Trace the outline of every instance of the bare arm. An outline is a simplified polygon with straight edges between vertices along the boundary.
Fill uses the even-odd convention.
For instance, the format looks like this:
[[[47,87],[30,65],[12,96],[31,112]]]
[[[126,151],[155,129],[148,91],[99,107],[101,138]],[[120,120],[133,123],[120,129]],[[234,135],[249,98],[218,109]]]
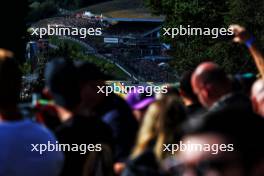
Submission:
[[[248,48],[250,53],[252,56],[254,60],[258,70],[260,72],[262,79],[264,76],[264,58],[261,52],[259,51],[255,45],[254,43],[252,46]]]
[[[264,77],[264,57],[260,51],[256,46],[254,43],[254,41],[250,41],[247,46],[250,53],[253,58],[258,70],[261,75],[261,77]],[[234,37],[233,41],[237,43],[241,43],[245,44],[254,36],[252,36],[248,33],[244,27],[237,25],[231,25],[230,27],[234,33],[235,37]]]

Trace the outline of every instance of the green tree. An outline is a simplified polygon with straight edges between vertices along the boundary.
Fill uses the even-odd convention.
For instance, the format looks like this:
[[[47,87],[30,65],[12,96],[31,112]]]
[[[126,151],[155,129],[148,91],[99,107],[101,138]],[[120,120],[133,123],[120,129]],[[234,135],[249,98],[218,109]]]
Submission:
[[[227,28],[231,24],[237,23],[243,25],[255,34],[259,41],[263,43],[264,39],[262,35],[264,31],[263,25],[264,23],[264,1],[252,0],[220,0],[216,1],[212,0],[205,1],[199,0],[145,0],[147,6],[151,9],[154,14],[162,14],[166,15],[164,27],[179,27],[179,25],[195,27],[221,28],[223,27]],[[163,40],[172,44],[173,49],[170,54],[175,58],[171,63],[177,70],[180,73],[186,70],[193,69],[196,65],[205,60],[212,60],[224,67],[228,73],[238,72],[255,71],[255,67],[245,47],[240,46],[233,44],[230,38],[220,37],[216,39],[212,39],[212,37],[206,36],[177,36],[176,38],[172,39],[166,36]]]
[[[58,0],[57,2],[61,8],[62,7],[68,9],[75,9],[91,5],[98,3],[104,2],[108,0]]]
[[[29,5],[30,10],[26,18],[26,22],[27,21],[33,22],[41,19],[50,17],[56,14],[57,14],[57,7],[56,3],[53,2],[53,0],[46,0],[48,1],[40,2],[36,1]]]

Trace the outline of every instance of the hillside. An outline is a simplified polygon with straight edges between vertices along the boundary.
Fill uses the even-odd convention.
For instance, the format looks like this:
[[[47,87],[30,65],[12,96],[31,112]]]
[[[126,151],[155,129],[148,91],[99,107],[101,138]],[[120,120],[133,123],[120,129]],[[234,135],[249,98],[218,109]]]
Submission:
[[[134,1],[128,0],[114,0],[112,1],[101,3],[84,8],[81,9],[76,12],[85,11],[90,11],[96,14],[102,14],[105,16],[117,18],[163,18],[161,17],[151,15],[150,11],[144,6],[144,1],[142,0],[132,0]]]

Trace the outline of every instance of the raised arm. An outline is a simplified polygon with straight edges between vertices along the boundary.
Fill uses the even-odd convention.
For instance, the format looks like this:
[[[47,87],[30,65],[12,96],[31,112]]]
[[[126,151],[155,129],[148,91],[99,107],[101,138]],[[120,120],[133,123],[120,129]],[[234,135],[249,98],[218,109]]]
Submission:
[[[245,44],[247,47],[254,60],[258,70],[260,72],[262,79],[264,76],[264,57],[260,51],[261,50],[258,50],[255,44],[255,40],[254,36],[249,33],[245,28],[239,25],[232,25],[228,28],[232,29],[233,33],[234,33],[234,37],[233,41],[237,43]]]

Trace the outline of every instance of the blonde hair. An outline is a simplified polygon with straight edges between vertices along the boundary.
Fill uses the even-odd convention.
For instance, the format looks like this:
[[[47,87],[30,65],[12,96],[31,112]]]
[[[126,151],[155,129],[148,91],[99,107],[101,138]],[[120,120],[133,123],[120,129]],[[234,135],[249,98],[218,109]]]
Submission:
[[[164,97],[161,101],[162,105],[163,103],[163,108],[161,108],[160,117],[158,120],[159,127],[156,142],[154,148],[154,153],[158,161],[161,161],[167,157],[171,155],[171,153],[165,152],[163,150],[163,144],[179,143],[178,142],[180,133],[179,127],[186,117],[185,110],[183,103],[179,97],[175,96],[167,96],[169,97]]]
[[[157,122],[160,115],[161,106],[161,102],[159,101],[157,101],[152,104],[151,104],[147,110],[141,125],[139,130],[136,142],[136,144],[133,150],[131,157],[132,159],[138,156],[146,150],[152,140],[154,140],[157,136]]]
[[[173,143],[177,143],[178,127],[185,118],[185,111],[184,106],[182,102],[179,97],[175,96],[166,96],[161,99],[157,101],[150,105],[146,113],[140,128],[137,139],[136,144],[132,153],[131,158],[134,159],[145,151],[150,145],[153,140],[155,140],[153,151],[156,157],[159,162],[165,158],[170,154],[163,152],[163,144]]]

